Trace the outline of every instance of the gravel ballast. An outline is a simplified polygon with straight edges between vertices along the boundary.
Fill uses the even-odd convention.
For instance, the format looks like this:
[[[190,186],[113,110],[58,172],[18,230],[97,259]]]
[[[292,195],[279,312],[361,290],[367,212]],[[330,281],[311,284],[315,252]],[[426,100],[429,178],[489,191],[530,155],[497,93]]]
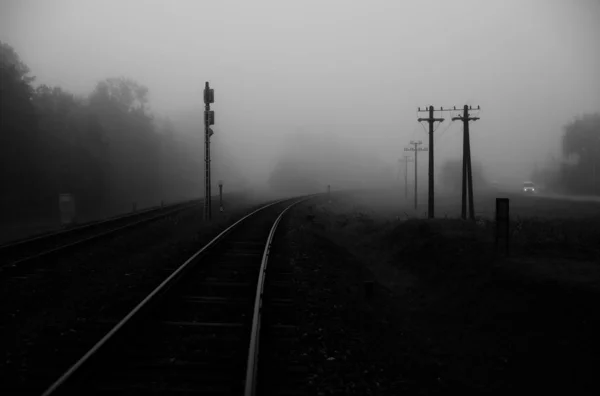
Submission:
[[[203,220],[203,209],[201,205],[138,228],[135,228],[72,252],[67,256],[44,265],[48,270],[37,271],[23,279],[8,278],[0,279],[1,316],[0,331],[0,394],[37,395],[73,363],[148,293],[194,253],[221,231],[252,210],[260,206],[240,198],[224,202],[228,212],[213,211],[213,221],[209,224]]]

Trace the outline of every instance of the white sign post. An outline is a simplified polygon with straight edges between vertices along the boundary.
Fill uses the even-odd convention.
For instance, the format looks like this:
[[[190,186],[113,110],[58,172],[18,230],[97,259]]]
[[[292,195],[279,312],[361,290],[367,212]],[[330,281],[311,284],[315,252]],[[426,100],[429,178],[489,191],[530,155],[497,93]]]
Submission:
[[[72,194],[59,194],[59,204],[61,223],[64,226],[72,225],[75,221],[76,210],[75,209],[75,202],[74,198]]]

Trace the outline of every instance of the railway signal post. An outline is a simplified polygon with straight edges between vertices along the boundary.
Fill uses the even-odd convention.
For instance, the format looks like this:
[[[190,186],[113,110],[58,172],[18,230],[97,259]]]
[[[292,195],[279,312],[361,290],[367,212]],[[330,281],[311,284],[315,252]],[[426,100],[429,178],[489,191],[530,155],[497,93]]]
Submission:
[[[214,102],[214,89],[209,88],[209,82],[205,82],[204,97],[205,109],[204,113],[205,135],[205,191],[204,214],[204,218],[207,220],[211,220],[212,215],[211,188],[210,159],[210,137],[212,136],[213,132],[209,125],[214,125],[214,111],[210,111],[210,104]]]
[[[418,146],[422,144],[422,141],[411,141],[410,144],[415,146],[413,147],[415,148],[405,148],[404,151],[414,151],[415,155],[415,180],[414,199],[414,203],[415,211],[417,208],[417,176],[417,158],[418,151],[426,151],[429,149],[418,147]]]
[[[418,118],[418,122],[427,121],[429,124],[429,173],[429,182],[428,205],[428,218],[434,218],[434,176],[433,172],[434,166],[434,140],[433,142],[434,124],[436,122],[443,122],[445,118],[434,118],[434,111],[435,111],[433,106],[429,106],[429,110],[424,110],[418,109],[418,112],[429,112],[429,118]],[[439,111],[443,111],[442,107]]]
[[[467,195],[468,193],[469,211],[469,219],[474,220],[473,186],[472,175],[469,129],[469,121],[474,121],[479,120],[479,117],[470,117],[469,113],[470,107],[466,105],[464,105],[462,116],[453,117],[452,121],[459,120],[463,122],[463,156],[462,179],[462,192],[461,211],[462,219],[466,219],[466,210],[467,205],[466,203]],[[481,109],[478,105],[477,110]]]

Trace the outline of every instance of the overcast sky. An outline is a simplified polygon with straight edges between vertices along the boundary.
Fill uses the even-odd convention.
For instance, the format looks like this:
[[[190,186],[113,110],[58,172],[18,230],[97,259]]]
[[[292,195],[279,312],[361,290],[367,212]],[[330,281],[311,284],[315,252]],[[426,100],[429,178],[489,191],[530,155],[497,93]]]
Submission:
[[[545,160],[549,151],[557,150],[562,126],[579,113],[600,111],[600,0],[402,1],[300,0],[296,1],[158,0],[0,0],[0,39],[14,47],[40,83],[58,85],[75,93],[88,94],[99,80],[112,76],[129,76],[150,87],[152,109],[159,113],[193,109],[202,110],[202,88],[207,80],[215,90],[216,132],[232,137],[254,156],[267,151],[283,134],[301,129],[324,130],[328,124],[355,142],[362,142],[385,160],[392,161],[404,154],[402,150],[410,139],[428,139],[423,127],[417,121],[416,107],[481,105],[480,120],[472,124],[472,156],[487,163],[508,166]],[[460,153],[462,124],[445,121],[436,132],[436,153],[442,158]]]

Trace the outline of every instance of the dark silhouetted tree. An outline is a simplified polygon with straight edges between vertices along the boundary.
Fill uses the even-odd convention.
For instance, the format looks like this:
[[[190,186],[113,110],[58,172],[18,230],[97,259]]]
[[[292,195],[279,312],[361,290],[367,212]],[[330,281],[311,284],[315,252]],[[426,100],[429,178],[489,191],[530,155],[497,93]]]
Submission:
[[[37,140],[36,117],[32,100],[33,90],[31,84],[35,77],[29,76],[29,69],[21,60],[12,47],[0,41],[0,184],[2,188],[2,193],[0,197],[0,205],[7,216],[18,216],[23,212],[28,212],[37,201],[37,192],[35,181],[38,177],[37,157],[39,146]]]
[[[564,156],[568,159],[570,158],[574,160],[572,164],[564,164],[561,177],[562,183],[568,191],[575,193],[596,194],[600,194],[600,113],[594,114],[587,114],[580,117],[571,122],[564,127],[564,133],[562,141],[562,151]]]

